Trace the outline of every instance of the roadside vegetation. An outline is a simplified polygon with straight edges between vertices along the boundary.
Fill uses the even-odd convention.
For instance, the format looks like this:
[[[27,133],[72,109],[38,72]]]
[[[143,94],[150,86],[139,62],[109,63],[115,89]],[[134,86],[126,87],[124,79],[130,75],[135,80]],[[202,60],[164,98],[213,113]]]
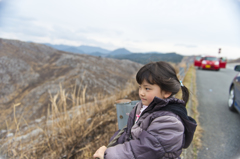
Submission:
[[[192,109],[191,107],[192,112],[192,116],[196,121],[198,125],[196,129],[196,131],[193,140],[193,153],[194,159],[197,159],[197,156],[198,152],[202,145],[202,141],[201,140],[203,129],[199,120],[199,115],[200,115],[197,109],[198,105],[198,101],[196,95],[197,88],[196,85],[196,71],[194,67],[192,67],[189,73],[190,75],[188,76],[192,76],[192,80],[189,80],[186,82],[191,83],[192,83],[192,88],[193,94],[191,98],[192,102]],[[191,72],[192,70],[192,74]],[[186,79],[188,79],[187,77]]]
[[[183,81],[183,84],[189,89],[190,95],[189,101],[187,104],[188,115],[189,115],[195,119],[197,123],[197,126],[196,131],[194,135],[192,143],[190,146],[191,147],[187,149],[185,155],[184,153],[182,154],[186,156],[184,157],[186,158],[197,159],[197,156],[198,152],[202,145],[201,138],[203,130],[199,121],[199,115],[200,115],[197,109],[198,103],[196,92],[197,88],[196,87],[196,71],[194,65],[190,66],[187,72]],[[176,98],[180,98],[181,100],[181,90],[176,96]]]

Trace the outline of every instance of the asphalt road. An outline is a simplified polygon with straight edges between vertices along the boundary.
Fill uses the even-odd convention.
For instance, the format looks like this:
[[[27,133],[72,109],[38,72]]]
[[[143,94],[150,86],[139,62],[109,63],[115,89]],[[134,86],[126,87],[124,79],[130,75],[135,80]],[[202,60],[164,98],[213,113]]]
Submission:
[[[200,114],[199,118],[201,125],[204,130],[202,140],[202,147],[198,154],[198,159],[240,159],[240,114],[230,111],[227,104],[228,100],[228,92],[230,84],[233,78],[237,73],[233,69],[234,68],[222,69],[218,71],[200,70],[196,69],[197,81],[197,96],[199,104],[198,106],[198,110]]]

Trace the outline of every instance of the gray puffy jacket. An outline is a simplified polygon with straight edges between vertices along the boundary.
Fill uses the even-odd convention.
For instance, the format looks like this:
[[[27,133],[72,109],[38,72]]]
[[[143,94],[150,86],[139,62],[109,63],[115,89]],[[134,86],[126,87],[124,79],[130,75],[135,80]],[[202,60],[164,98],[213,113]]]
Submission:
[[[137,123],[135,123],[136,116],[139,112],[142,106],[141,102],[137,103],[136,105],[129,115],[127,126],[124,131],[124,132],[118,140],[115,145],[111,147],[106,150],[104,155],[105,159],[160,159],[175,158],[179,158],[183,148],[187,148],[190,144],[192,140],[196,127],[197,126],[195,120],[188,116],[184,105],[185,105],[184,101],[174,98],[163,99],[155,97],[148,107],[143,111]],[[116,132],[110,140],[118,133]]]

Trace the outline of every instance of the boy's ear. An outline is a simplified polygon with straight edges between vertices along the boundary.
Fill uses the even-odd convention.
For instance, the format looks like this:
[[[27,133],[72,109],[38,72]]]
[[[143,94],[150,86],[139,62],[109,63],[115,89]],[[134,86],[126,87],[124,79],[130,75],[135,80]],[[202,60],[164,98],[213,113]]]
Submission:
[[[171,96],[172,93],[167,91],[164,91],[163,94],[163,96],[165,99]]]

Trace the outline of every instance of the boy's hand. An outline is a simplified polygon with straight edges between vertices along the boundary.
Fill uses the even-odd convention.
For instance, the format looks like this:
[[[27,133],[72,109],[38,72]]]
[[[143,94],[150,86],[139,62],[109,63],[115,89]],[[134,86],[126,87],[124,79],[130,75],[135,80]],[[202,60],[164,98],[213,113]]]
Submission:
[[[104,154],[107,148],[106,146],[103,146],[101,147],[97,150],[93,156],[95,159],[97,158],[102,159],[104,159]]]

